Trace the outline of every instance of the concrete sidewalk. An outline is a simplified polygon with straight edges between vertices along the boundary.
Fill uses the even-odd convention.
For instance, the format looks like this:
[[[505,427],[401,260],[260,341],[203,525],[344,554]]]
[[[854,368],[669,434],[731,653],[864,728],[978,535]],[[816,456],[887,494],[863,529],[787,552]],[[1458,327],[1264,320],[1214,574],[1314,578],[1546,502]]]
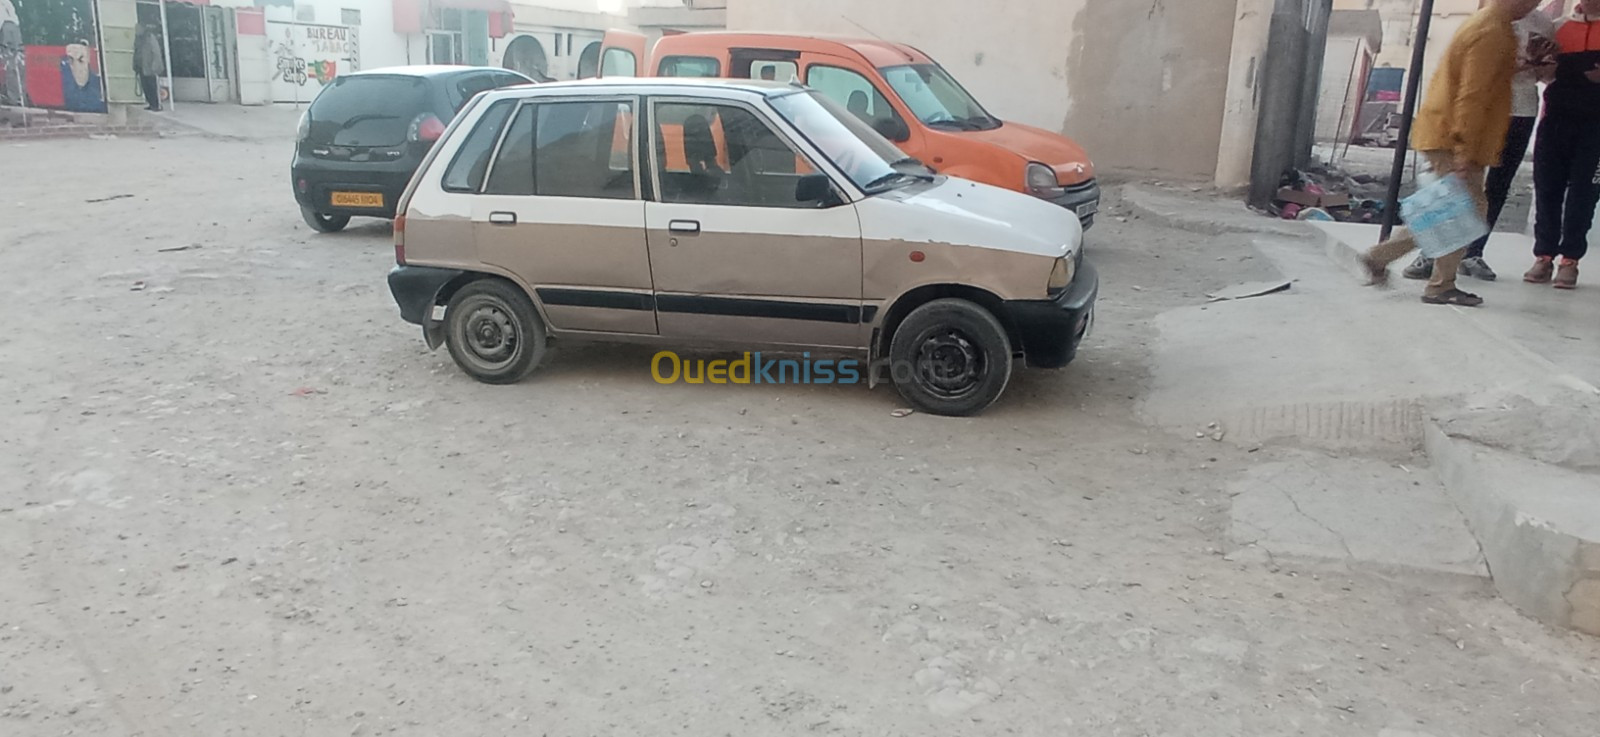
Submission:
[[[172,129],[219,138],[242,140],[291,140],[295,137],[298,120],[307,105],[282,104],[261,106],[243,106],[235,104],[216,104],[181,102],[161,112],[151,112],[140,109],[129,110],[129,121],[147,121]]]
[[[1282,443],[1312,451],[1303,462],[1266,470],[1235,488],[1234,539],[1243,552],[1260,547],[1270,555],[1307,555],[1460,573],[1487,570],[1500,594],[1524,612],[1551,624],[1600,635],[1600,389],[1600,281],[1570,293],[1520,282],[1531,255],[1526,237],[1497,233],[1486,255],[1507,277],[1498,283],[1463,283],[1488,301],[1476,311],[1420,303],[1421,284],[1400,279],[1387,290],[1361,287],[1354,257],[1377,238],[1375,225],[1322,224],[1308,236],[1290,237],[1279,222],[1262,217],[1265,232],[1253,237],[1256,245],[1294,285],[1289,292],[1180,309],[1160,316],[1154,389],[1141,410],[1155,422],[1184,431],[1217,423],[1231,443]],[[1229,231],[1247,227],[1230,207],[1217,216]],[[1466,555],[1460,542],[1464,529],[1476,540],[1482,554]],[[1200,217],[1204,203],[1192,203],[1182,217]]]

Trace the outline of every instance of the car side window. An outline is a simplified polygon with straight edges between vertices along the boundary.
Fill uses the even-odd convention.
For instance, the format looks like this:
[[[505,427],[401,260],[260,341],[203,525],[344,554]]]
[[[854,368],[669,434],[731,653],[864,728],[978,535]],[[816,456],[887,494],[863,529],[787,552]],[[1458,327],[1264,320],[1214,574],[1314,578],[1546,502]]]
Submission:
[[[753,60],[748,70],[748,78],[788,83],[798,80],[799,76],[798,65],[792,61]]]
[[[492,74],[485,73],[465,76],[456,82],[455,88],[456,92],[454,106],[455,110],[459,111],[464,105],[476,95],[484,91],[496,88],[498,85],[495,78]]]
[[[660,62],[658,76],[665,77],[684,77],[715,78],[720,76],[720,62],[716,59],[708,57],[686,56],[671,56],[665,58]]]
[[[465,140],[446,171],[442,185],[445,190],[455,192],[476,192],[484,182],[491,155],[508,118],[516,103],[511,100],[502,100],[489,108]]]
[[[855,116],[870,125],[881,134],[893,140],[902,136],[889,135],[905,128],[903,120],[884,95],[864,76],[854,71],[838,67],[823,65],[813,65],[807,68],[807,84],[842,105]]]
[[[813,208],[818,204],[798,202],[795,191],[800,177],[814,171],[807,161],[785,142],[760,116],[743,107],[718,104],[664,102],[655,104],[654,127],[660,198],[663,202],[768,207]]]
[[[617,199],[636,199],[631,142],[632,103],[624,101],[544,102],[523,107],[513,119],[484,191],[490,194]]]

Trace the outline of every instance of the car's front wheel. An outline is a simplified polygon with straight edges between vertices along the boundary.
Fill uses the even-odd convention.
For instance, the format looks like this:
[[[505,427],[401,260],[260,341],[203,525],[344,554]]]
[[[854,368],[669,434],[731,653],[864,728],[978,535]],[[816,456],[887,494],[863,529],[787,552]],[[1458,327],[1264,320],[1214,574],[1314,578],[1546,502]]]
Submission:
[[[445,341],[454,360],[463,371],[477,380],[492,384],[510,384],[521,380],[537,367],[546,351],[547,336],[545,327],[529,298],[520,288],[499,279],[484,279],[464,286],[451,298],[445,313]]]
[[[321,233],[335,233],[341,231],[349,224],[351,217],[347,215],[332,215],[319,213],[309,208],[302,207],[302,215],[305,222],[314,230]]]
[[[997,400],[1008,384],[1013,366],[1012,344],[1003,326],[995,316],[980,305],[964,299],[947,298],[932,301],[913,310],[896,329],[892,337],[889,352],[891,376],[900,394],[917,409],[939,415],[968,416],[981,412]]]

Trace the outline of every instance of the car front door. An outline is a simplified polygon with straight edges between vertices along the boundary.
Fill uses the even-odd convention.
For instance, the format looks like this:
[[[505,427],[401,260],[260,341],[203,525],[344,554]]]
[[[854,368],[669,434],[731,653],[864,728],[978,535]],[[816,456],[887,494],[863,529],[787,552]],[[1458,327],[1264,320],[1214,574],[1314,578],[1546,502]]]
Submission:
[[[553,328],[562,330],[649,335],[657,332],[652,295],[651,268],[645,238],[645,210],[638,189],[636,97],[585,97],[578,99],[540,97],[523,103],[511,112],[479,196],[474,199],[473,224],[481,260],[517,275],[534,290]]]
[[[660,335],[676,338],[812,346],[859,347],[864,344],[861,315],[862,277],[860,225],[853,205],[841,202],[801,202],[796,197],[799,180],[818,171],[811,161],[770,123],[763,111],[741,103],[683,98],[653,99],[650,123],[654,197],[644,208]]]
[[[886,86],[851,65],[849,60],[825,54],[808,53],[802,57],[805,67],[805,84],[833,100],[870,125],[881,135],[893,142],[908,155],[927,161],[924,139],[895,104],[887,92]]]

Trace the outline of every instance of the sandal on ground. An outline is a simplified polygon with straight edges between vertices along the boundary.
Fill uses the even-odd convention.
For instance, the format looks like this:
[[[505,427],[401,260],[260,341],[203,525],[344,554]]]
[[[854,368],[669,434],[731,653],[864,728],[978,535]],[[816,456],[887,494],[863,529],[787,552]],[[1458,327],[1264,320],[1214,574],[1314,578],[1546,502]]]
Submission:
[[[1469,307],[1476,307],[1483,304],[1483,299],[1477,295],[1457,289],[1452,289],[1435,295],[1423,295],[1422,300],[1426,304],[1451,305]]]
[[[1389,273],[1387,264],[1380,263],[1367,254],[1361,254],[1359,261],[1368,277],[1367,286],[1386,286],[1389,282]]]

